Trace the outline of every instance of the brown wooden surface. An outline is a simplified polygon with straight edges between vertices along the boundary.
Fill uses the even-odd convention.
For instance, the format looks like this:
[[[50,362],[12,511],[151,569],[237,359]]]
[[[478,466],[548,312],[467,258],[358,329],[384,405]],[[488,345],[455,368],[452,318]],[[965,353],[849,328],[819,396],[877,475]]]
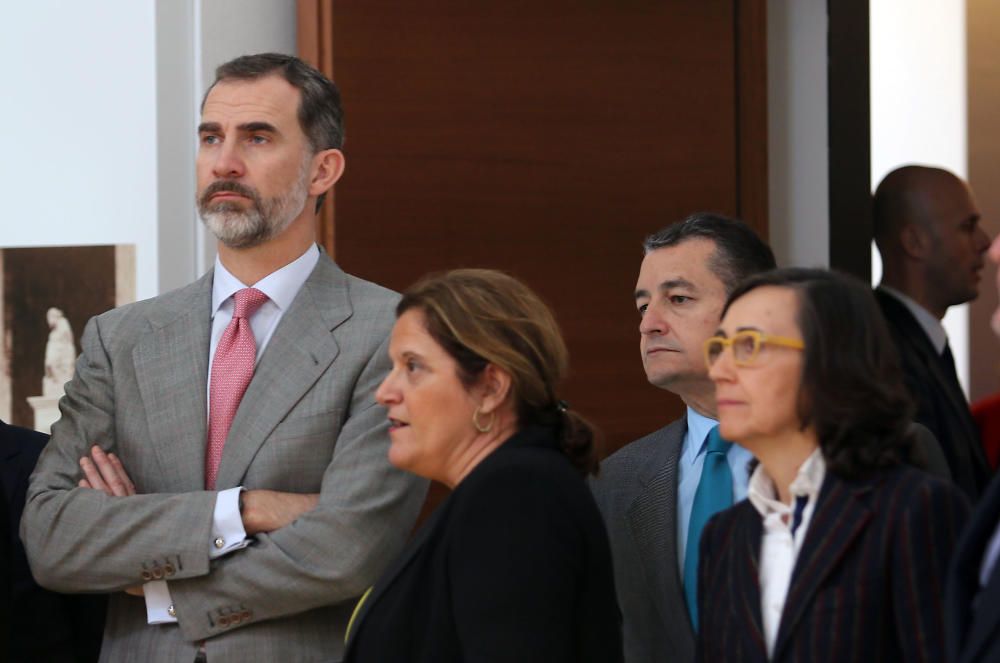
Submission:
[[[767,237],[769,225],[767,138],[767,10],[765,2],[742,2],[738,0],[733,3],[736,14],[735,27],[737,87],[736,110],[737,117],[738,183],[738,207],[740,216],[754,227],[761,236]]]
[[[871,283],[871,245],[874,227],[871,192],[871,181],[869,15],[869,0],[839,0],[828,4],[828,69],[829,249],[830,267],[850,273],[867,283]]]
[[[335,80],[333,65],[333,0],[298,0],[297,37],[299,56],[322,71],[329,77]],[[331,256],[336,257],[335,253],[334,228],[335,230],[334,216],[335,204],[329,195],[320,212],[319,239]]]
[[[1000,28],[1000,5],[993,0],[969,0],[966,4],[967,51],[968,139],[968,181],[975,195],[982,217],[980,223],[991,238],[1000,234],[1000,160],[1000,117],[996,114],[1000,103],[1000,62],[996,57],[996,35]],[[996,266],[987,259],[980,284],[979,297],[971,303],[969,314],[970,358],[970,400],[974,402],[1000,391],[1000,347],[991,326],[991,318],[998,305]]]
[[[605,431],[612,449],[668,423],[684,409],[676,397],[647,385],[638,353],[637,317],[632,296],[645,235],[698,209],[741,215],[766,234],[766,42],[763,0],[531,2],[476,3],[445,0],[429,3],[340,0],[333,15],[329,1],[300,0],[300,53],[333,74],[345,98],[347,171],[336,191],[336,259],[346,270],[400,290],[427,272],[463,266],[499,267],[525,280],[554,307],[571,350],[572,373],[562,395]]]

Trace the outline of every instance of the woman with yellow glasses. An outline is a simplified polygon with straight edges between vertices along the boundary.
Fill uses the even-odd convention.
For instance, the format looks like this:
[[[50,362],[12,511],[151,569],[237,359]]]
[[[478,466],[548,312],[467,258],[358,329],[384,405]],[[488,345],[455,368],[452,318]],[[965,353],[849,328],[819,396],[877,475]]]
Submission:
[[[701,540],[699,578],[699,661],[752,661],[944,661],[942,594],[947,563],[969,507],[958,489],[906,464],[915,454],[909,426],[911,407],[903,386],[899,362],[870,289],[854,279],[823,270],[789,269],[764,273],[740,285],[728,299],[717,335],[705,342],[705,356],[716,390],[721,434],[751,451],[759,461],[750,477],[748,499],[717,515],[706,525]]]

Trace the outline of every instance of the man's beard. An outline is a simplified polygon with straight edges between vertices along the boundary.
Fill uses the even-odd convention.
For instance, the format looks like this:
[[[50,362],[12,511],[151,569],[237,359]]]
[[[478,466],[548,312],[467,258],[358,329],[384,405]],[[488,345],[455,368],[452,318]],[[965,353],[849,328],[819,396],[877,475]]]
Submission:
[[[263,199],[255,189],[231,180],[218,180],[206,187],[197,201],[199,214],[206,227],[228,248],[243,249],[257,246],[283,233],[302,211],[308,196],[308,168],[311,160],[306,160],[300,170],[299,177],[290,190],[279,196]],[[214,195],[224,191],[234,192],[250,200],[249,206],[244,207],[235,202],[226,201],[212,204],[210,199]]]

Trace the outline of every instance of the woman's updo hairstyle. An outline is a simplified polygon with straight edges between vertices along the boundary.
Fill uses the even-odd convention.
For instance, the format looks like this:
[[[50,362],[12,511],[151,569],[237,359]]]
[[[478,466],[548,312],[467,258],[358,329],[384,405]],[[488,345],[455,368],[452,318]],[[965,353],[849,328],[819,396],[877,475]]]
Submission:
[[[422,312],[428,333],[458,363],[458,378],[468,388],[472,387],[488,364],[493,364],[507,372],[512,378],[512,395],[520,428],[532,425],[554,426],[562,449],[582,474],[595,473],[598,464],[595,446],[596,433],[593,427],[559,400],[556,390],[568,369],[568,353],[552,312],[535,293],[517,279],[495,270],[477,269],[460,269],[425,277],[405,292],[396,309],[397,317],[410,310]]]

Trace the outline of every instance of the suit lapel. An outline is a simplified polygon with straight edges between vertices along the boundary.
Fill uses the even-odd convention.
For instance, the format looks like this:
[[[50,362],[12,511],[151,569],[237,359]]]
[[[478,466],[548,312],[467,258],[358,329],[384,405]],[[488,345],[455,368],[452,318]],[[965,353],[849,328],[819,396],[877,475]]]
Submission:
[[[804,613],[824,580],[836,567],[872,517],[871,512],[864,503],[863,496],[871,491],[871,483],[865,482],[853,485],[839,479],[828,471],[794,568],[774,649],[774,660],[780,659],[783,647],[789,640]]]
[[[961,390],[960,385],[956,384],[951,375],[947,372],[942,364],[942,360],[937,354],[929,343],[921,347],[926,362],[934,378],[942,387],[957,419],[961,421],[968,439],[977,440],[978,434],[963,392]]]
[[[979,442],[979,434],[963,392],[943,367],[941,358],[923,328],[906,306],[892,295],[876,290],[876,295],[886,318],[901,331],[899,342],[907,344],[917,354],[943,392],[956,420],[964,430],[964,438],[973,444],[963,444],[961,440],[953,440],[950,445],[960,454],[967,457],[970,453],[976,456],[975,464],[988,468],[988,462]]]
[[[365,618],[372,608],[381,598],[422,550],[438,528],[440,523],[450,509],[451,495],[444,503],[434,510],[426,522],[418,531],[399,557],[387,568],[360,607],[353,621],[346,646],[344,660],[349,660],[348,655]]]
[[[759,655],[751,658],[759,660],[766,660],[766,644],[763,633],[759,579],[759,559],[763,530],[760,515],[748,502],[733,507],[741,510],[734,526],[732,546],[734,551],[729,555],[733,565],[732,571],[736,592],[740,598],[729,607],[722,606],[718,609],[730,609],[734,611],[738,620],[745,626],[740,631],[747,639],[747,644],[751,651],[756,651]]]
[[[279,323],[262,356],[234,418],[220,464],[217,485],[221,489],[239,485],[258,450],[277,425],[311,388],[339,354],[339,347],[331,332],[352,315],[346,278],[327,256],[322,255],[314,270]]]
[[[967,646],[963,652],[963,660],[974,660],[982,648],[994,640],[1000,627],[1000,574],[995,567],[988,584],[981,592],[978,605],[973,608],[974,615],[971,628],[967,638]],[[976,577],[978,577],[979,565],[977,564],[975,568]]]
[[[678,483],[678,462],[686,427],[686,419],[682,419],[680,424],[669,427],[663,431],[662,456],[650,465],[648,474],[641,478],[644,487],[627,511],[628,524],[642,562],[642,569],[647,578],[654,602],[659,612],[660,622],[670,629],[677,629],[676,623],[680,617],[669,606],[686,605],[678,566],[676,533],[677,529],[676,498]],[[683,627],[691,638],[691,625],[685,610]]]
[[[151,443],[163,471],[171,477],[171,484],[178,492],[204,490],[204,458],[206,442],[206,412],[208,355],[210,339],[212,273],[210,272],[192,286],[190,296],[180,298],[172,307],[151,314],[149,322],[153,328],[133,349],[132,356],[138,386]]]
[[[979,597],[979,605],[972,607],[972,603],[979,589],[979,573],[988,544],[1000,518],[1000,478],[994,480],[960,541],[956,551],[949,590],[956,595],[958,607],[962,611],[959,630],[969,629],[960,640],[966,643],[962,650],[961,661],[973,660],[978,653],[995,635],[1000,626],[1000,567],[995,567],[988,584]],[[953,611],[957,606],[949,605]]]

